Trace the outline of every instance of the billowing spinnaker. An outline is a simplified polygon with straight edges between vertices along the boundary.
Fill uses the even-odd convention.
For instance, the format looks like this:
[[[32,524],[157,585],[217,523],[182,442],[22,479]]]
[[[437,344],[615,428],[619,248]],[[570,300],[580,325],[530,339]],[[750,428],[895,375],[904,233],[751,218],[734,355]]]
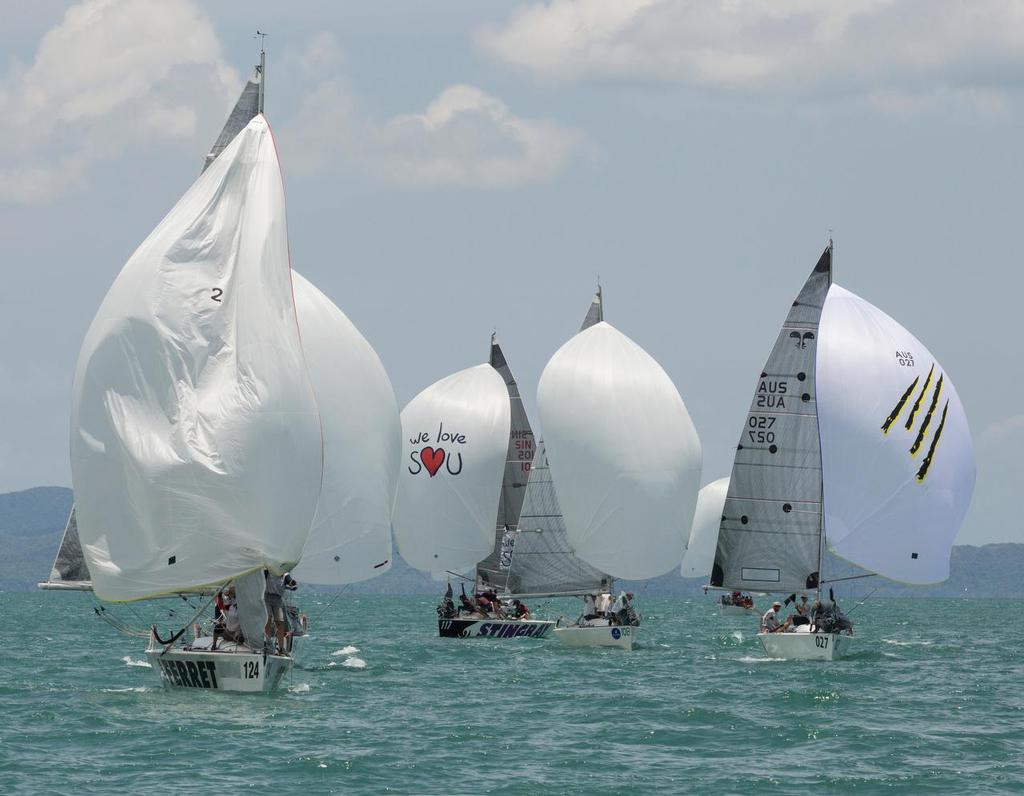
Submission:
[[[319,416],[303,358],[292,295],[282,179],[271,131],[262,116],[253,119],[189,190],[129,259],[107,294],[83,341],[74,379],[71,425],[71,460],[79,535],[97,596],[110,600],[130,600],[217,583],[257,568],[290,565],[299,560],[314,514],[321,484],[322,446]]]
[[[681,566],[681,577],[709,577],[715,557],[719,529],[722,521],[730,478],[724,477],[708,484],[699,491],[686,554]]]
[[[504,379],[487,363],[458,372],[432,385],[415,397],[401,413],[402,435],[402,456],[393,520],[395,538],[400,554],[412,567],[436,574],[465,571],[485,558],[494,546],[495,521],[510,434],[510,400]]]
[[[382,574],[391,567],[391,512],[394,501],[401,450],[401,430],[398,409],[392,385],[376,352],[346,316],[329,298],[301,275],[293,271],[293,285],[302,343],[322,422],[324,441],[324,468],[323,483],[316,515],[298,567],[292,572],[299,581],[323,584],[355,583]]]
[[[821,316],[816,383],[823,475],[826,542],[836,554],[882,576],[909,583],[932,583],[948,578],[951,546],[967,510],[975,481],[974,454],[965,412],[949,375],[923,344],[888,315],[844,288],[832,285]]]
[[[569,538],[577,556],[598,569],[625,579],[649,579],[675,568],[683,558],[695,507],[701,470],[701,443],[680,395],[662,367],[636,343],[603,321],[573,337],[555,353],[545,368],[538,387],[538,403],[550,467]]]

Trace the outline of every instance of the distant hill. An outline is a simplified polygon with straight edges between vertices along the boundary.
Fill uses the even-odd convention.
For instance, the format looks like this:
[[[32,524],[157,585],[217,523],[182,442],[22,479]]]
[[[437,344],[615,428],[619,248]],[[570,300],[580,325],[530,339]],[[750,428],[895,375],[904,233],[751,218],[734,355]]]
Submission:
[[[39,487],[0,495],[0,590],[29,590],[48,576],[72,503],[72,490],[62,487]],[[1024,544],[1005,543],[980,546],[957,546],[953,548],[950,578],[942,584],[924,587],[901,585],[875,577],[836,583],[837,596],[861,596],[876,588],[876,596],[937,597],[1024,597]],[[388,594],[439,594],[444,586],[408,566],[396,553],[391,570],[381,577],[345,588],[350,593]],[[618,586],[641,595],[660,596],[695,596],[701,594],[705,579],[683,579],[676,571],[645,582],[619,582]],[[836,577],[856,575],[858,570],[843,562],[834,560],[825,569]]]

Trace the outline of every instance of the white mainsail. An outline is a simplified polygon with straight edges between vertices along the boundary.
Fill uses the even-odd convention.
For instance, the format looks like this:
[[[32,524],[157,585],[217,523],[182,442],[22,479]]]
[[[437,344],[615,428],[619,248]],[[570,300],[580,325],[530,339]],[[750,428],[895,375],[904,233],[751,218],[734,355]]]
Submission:
[[[323,483],[317,510],[299,565],[292,572],[299,581],[321,584],[346,584],[375,577],[389,570],[391,563],[391,512],[394,502],[401,451],[401,424],[392,385],[376,352],[341,310],[309,281],[293,270],[293,282],[302,343],[323,426],[324,448]]]
[[[951,547],[969,506],[975,482],[974,453],[965,411],[949,374],[923,344],[896,321],[865,300],[834,283],[822,311],[816,383],[824,485],[825,535],[829,550],[863,568],[896,581],[919,584],[939,582],[948,578]]]
[[[866,301],[831,282],[831,243],[822,255],[792,307],[758,383],[737,451],[721,524],[711,582],[715,586],[783,592],[819,586],[821,559],[826,549],[874,573],[909,583],[934,583],[948,577],[951,546],[968,507],[975,480],[974,456],[965,413],[952,382],[932,354],[902,326]]]
[[[71,460],[79,535],[97,596],[109,600],[134,600],[219,583],[264,566],[279,570],[299,560],[314,515],[321,484],[323,455],[319,415],[302,354],[292,293],[282,180],[276,151],[267,121],[261,116],[252,120],[195,183],[131,257],[106,296],[83,342],[75,375],[71,423]]]
[[[714,560],[719,528],[722,520],[729,483],[729,478],[725,477],[709,483],[699,491],[687,548],[681,567],[681,575],[686,578],[705,577],[710,575]]]
[[[439,576],[447,571],[464,572],[483,560],[493,548],[495,517],[506,462],[511,420],[509,393],[504,380],[490,364],[482,364],[456,373],[431,385],[414,398],[401,413],[403,454],[393,517],[394,534],[400,554],[413,567]]]
[[[647,579],[663,574],[679,564],[685,550],[697,498],[701,468],[701,443],[680,395],[662,367],[636,343],[603,321],[569,339],[550,359],[539,381],[538,402],[549,461],[571,544],[580,558],[597,568],[625,579]]]

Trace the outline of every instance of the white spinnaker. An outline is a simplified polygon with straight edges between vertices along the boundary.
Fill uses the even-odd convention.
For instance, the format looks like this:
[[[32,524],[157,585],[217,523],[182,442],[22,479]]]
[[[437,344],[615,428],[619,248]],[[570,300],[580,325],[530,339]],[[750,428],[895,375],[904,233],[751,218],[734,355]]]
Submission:
[[[96,594],[106,600],[132,600],[218,583],[258,568],[291,566],[299,559],[312,522],[321,485],[322,443],[318,412],[303,357],[292,294],[282,178],[272,135],[264,117],[254,118],[186,193],[130,258],[108,292],[82,344],[74,380],[71,423],[71,460],[79,535]]]
[[[708,484],[699,490],[687,550],[681,566],[681,576],[689,578],[709,576],[714,562],[718,537],[730,481],[729,477],[724,477]]]
[[[504,379],[487,363],[458,372],[437,382],[416,396],[402,411],[402,456],[393,521],[395,539],[401,556],[415,568],[438,575],[448,570],[462,573],[488,556],[494,544],[494,528],[509,439],[511,417],[509,395]]]
[[[861,298],[835,284],[828,293],[821,318],[817,358],[816,390],[822,455],[826,541],[834,553],[856,564],[891,579],[911,583],[933,583],[948,578],[950,549],[969,505],[975,481],[975,459],[965,412],[952,381],[925,346],[891,317]]]
[[[376,352],[346,316],[327,296],[297,272],[292,275],[302,344],[318,404],[324,435],[324,474],[318,509],[299,564],[292,573],[300,581],[321,584],[344,584],[365,580],[387,572],[391,562],[391,521],[401,450],[401,430],[398,409],[392,385]]]
[[[538,403],[551,471],[571,542],[577,556],[598,569],[624,579],[649,579],[675,568],[683,557],[695,508],[701,470],[701,444],[679,392],[661,366],[636,343],[603,321],[569,339],[548,362],[539,382]]]

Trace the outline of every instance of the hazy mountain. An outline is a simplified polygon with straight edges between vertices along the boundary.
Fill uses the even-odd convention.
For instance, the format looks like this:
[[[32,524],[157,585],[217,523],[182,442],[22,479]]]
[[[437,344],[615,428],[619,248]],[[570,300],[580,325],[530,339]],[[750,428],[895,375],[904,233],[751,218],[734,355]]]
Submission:
[[[72,490],[62,487],[38,487],[32,489],[0,495],[0,590],[30,590],[48,575],[72,504]],[[875,589],[878,596],[937,597],[1024,597],[1024,544],[1005,543],[980,546],[957,546],[952,550],[951,577],[944,583],[928,587],[907,586],[872,577],[836,583],[836,595],[861,596]],[[381,577],[345,588],[352,593],[407,594],[439,594],[443,586],[411,568],[396,553],[392,569]],[[685,579],[672,572],[647,582],[619,582],[621,587],[641,595],[662,596],[691,596],[701,594],[705,579]],[[835,577],[849,577],[858,574],[856,568],[836,560],[825,569]]]

